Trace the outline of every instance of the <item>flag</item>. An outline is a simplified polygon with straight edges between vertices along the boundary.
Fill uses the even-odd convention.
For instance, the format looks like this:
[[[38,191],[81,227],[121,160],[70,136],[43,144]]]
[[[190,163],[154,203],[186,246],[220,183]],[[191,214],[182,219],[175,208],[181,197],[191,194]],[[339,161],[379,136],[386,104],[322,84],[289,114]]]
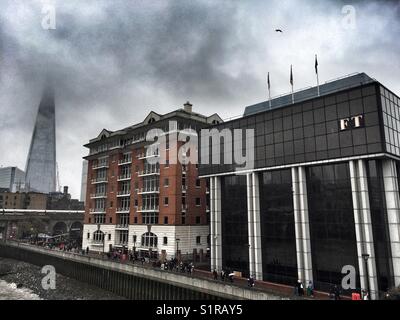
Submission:
[[[317,55],[315,55],[315,71],[317,75],[318,73],[318,62]]]
[[[268,86],[268,90],[270,90],[271,86],[270,85],[270,76],[268,71],[267,82]]]
[[[290,75],[290,82],[293,87],[293,75],[292,66],[291,64]]]

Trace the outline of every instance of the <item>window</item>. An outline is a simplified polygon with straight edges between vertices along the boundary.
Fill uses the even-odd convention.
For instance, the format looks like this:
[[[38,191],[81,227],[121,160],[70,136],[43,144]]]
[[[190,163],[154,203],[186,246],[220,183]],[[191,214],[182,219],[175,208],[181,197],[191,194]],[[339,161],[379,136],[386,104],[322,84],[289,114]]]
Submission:
[[[201,222],[201,217],[200,216],[196,216],[196,224],[200,224]]]
[[[197,178],[196,181],[196,187],[200,187],[201,186],[201,182],[199,178]]]
[[[91,223],[91,219],[90,216],[88,220],[89,224]]]
[[[169,168],[169,159],[166,159],[165,162],[165,168]]]
[[[104,240],[104,233],[102,231],[98,230],[94,232],[93,235],[93,240],[97,242],[103,242]]]
[[[90,233],[88,231],[87,235],[87,239],[90,239]]]
[[[199,244],[197,245],[201,244],[201,236],[197,236],[196,239],[196,244]]]
[[[164,224],[168,224],[168,217],[166,217],[168,216],[164,217]]]
[[[111,241],[111,234],[108,234],[108,240]]]
[[[112,224],[112,217],[109,218],[109,223]]]
[[[138,207],[138,199],[134,199],[134,206],[137,207]]]
[[[164,205],[167,206],[168,206],[169,199],[170,198],[166,197],[164,199]]]
[[[141,241],[141,245],[145,247],[157,247],[158,238],[157,237],[154,233],[148,232],[144,234],[143,233]]]
[[[135,244],[137,240],[137,236],[135,235],[133,235],[133,241]]]
[[[134,224],[137,224],[138,222],[138,217],[134,217]]]
[[[113,208],[113,201],[110,201],[110,208]]]
[[[196,206],[200,206],[201,204],[201,199],[200,198],[196,198]]]
[[[169,180],[170,179],[166,178],[164,180],[164,186],[167,187],[169,186]]]
[[[168,238],[167,237],[163,237],[163,244],[166,245],[168,244]]]
[[[185,222],[185,217],[181,217],[181,224],[185,224],[186,220]]]

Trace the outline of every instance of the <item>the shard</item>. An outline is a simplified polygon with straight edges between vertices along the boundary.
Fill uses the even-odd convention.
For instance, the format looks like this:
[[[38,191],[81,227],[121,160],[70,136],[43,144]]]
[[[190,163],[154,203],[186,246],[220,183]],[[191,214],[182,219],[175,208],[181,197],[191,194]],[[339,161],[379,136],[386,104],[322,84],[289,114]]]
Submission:
[[[25,179],[26,186],[32,191],[45,193],[56,192],[56,142],[55,119],[55,107],[54,90],[48,86],[44,91],[39,107],[33,133],[25,170],[26,174]]]

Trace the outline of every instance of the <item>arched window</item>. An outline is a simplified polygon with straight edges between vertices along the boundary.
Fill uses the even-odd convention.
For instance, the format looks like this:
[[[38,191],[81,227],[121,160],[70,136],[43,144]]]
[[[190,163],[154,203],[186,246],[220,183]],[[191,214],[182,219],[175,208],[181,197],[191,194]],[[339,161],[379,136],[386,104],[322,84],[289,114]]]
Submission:
[[[104,241],[104,233],[102,231],[98,230],[94,232],[93,235],[93,240],[96,241]]]
[[[141,244],[142,246],[147,247],[157,247],[158,240],[157,236],[153,233],[149,232],[142,234]]]

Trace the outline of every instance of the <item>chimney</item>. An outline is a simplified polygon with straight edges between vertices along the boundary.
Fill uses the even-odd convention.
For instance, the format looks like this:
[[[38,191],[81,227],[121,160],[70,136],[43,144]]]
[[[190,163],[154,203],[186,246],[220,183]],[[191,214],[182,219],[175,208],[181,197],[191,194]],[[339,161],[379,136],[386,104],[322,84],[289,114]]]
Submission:
[[[184,105],[184,111],[189,112],[187,113],[192,113],[192,106],[193,106],[188,100]]]
[[[68,186],[64,186],[64,195],[67,195],[68,193]]]

